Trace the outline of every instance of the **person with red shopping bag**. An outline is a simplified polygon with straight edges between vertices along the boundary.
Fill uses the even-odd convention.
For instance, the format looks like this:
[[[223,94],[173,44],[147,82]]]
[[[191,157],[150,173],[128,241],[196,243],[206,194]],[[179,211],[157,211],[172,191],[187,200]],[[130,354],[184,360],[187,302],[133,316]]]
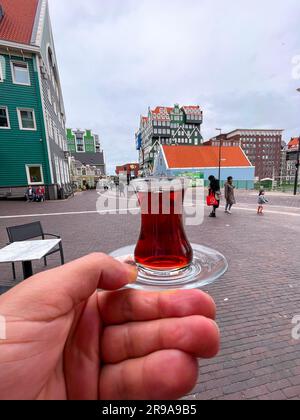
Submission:
[[[216,209],[218,209],[220,205],[221,194],[220,187],[220,182],[212,175],[208,178],[210,182],[209,189],[209,193],[207,199],[207,205],[213,207],[213,209],[209,216],[215,218],[216,216]]]

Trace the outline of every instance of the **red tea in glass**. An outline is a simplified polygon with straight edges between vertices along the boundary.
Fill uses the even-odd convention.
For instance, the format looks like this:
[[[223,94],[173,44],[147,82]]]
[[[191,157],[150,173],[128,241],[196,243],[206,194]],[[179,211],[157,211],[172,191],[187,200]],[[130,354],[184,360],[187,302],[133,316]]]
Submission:
[[[135,251],[135,260],[138,265],[145,269],[149,269],[155,271],[172,271],[184,269],[192,263],[193,257],[193,253],[192,248],[186,236],[183,223],[183,205],[185,188],[183,179],[156,179],[152,179],[134,182],[134,186],[138,195],[142,215],[140,236]]]

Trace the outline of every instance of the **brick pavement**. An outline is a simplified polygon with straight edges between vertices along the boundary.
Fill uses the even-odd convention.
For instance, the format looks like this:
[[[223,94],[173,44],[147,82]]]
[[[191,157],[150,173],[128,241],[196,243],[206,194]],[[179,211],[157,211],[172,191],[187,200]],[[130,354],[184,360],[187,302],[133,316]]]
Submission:
[[[300,266],[300,200],[291,196],[275,195],[268,209],[276,211],[257,218],[255,211],[255,196],[250,193],[239,192],[239,205],[243,210],[235,209],[231,217],[220,211],[217,219],[206,219],[202,226],[186,228],[191,242],[200,243],[215,248],[227,256],[229,263],[229,270],[223,278],[214,284],[205,288],[215,299],[218,309],[218,321],[222,336],[222,348],[218,357],[212,360],[200,361],[201,371],[198,384],[187,398],[201,400],[242,399],[300,399],[300,341],[291,340],[292,317],[300,313],[300,286],[299,282]],[[120,246],[135,243],[139,230],[139,216],[84,214],[12,219],[1,219],[1,216],[7,215],[95,210],[96,192],[85,192],[65,202],[37,204],[28,204],[17,202],[0,202],[0,247],[6,243],[5,226],[26,223],[35,220],[41,220],[46,231],[62,235],[67,262],[93,251],[109,252]],[[10,266],[2,265],[0,287],[11,284]],[[58,263],[58,257],[53,256],[50,261],[50,267]],[[35,270],[44,269],[40,263],[34,265]],[[284,211],[293,212],[294,216],[284,214]],[[20,267],[17,274],[21,278]]]

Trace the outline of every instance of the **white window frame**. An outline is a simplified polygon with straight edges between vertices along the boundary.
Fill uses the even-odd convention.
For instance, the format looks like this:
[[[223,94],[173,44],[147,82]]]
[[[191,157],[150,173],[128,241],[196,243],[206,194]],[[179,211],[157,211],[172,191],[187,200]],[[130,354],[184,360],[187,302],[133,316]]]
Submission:
[[[34,185],[32,186],[39,185],[44,185],[44,181],[43,166],[40,164],[27,164],[25,165],[26,169],[26,173],[27,177],[28,185]],[[40,168],[42,181],[40,182],[31,182],[30,175],[30,168],[34,168],[32,167],[38,167]]]
[[[3,83],[4,81],[4,74],[2,66],[2,62],[0,59],[0,83]]]
[[[30,74],[29,67],[27,62],[23,61],[12,60],[10,63],[11,66],[12,80],[14,84],[25,86],[31,86]],[[21,83],[16,81],[15,78],[14,69],[14,65],[19,65],[17,64],[22,65],[26,65],[28,73],[29,79],[29,83]]]
[[[8,108],[9,107],[5,106],[0,105],[0,108],[6,109],[6,114],[8,123],[8,127],[0,127],[0,129],[2,129],[6,130],[11,129],[9,115]]]
[[[19,125],[19,129],[23,131],[37,131],[36,120],[35,114],[35,110],[32,108],[17,108],[18,119]],[[22,123],[21,112],[24,111],[31,111],[33,115],[34,128],[23,128]]]
[[[84,153],[86,152],[85,147],[84,137],[83,140],[83,151],[79,151],[78,149],[78,145],[77,140],[75,137],[76,147],[76,153]]]
[[[55,164],[56,174],[57,184],[62,185],[62,181],[60,172],[59,163],[59,159],[56,155],[55,157]]]
[[[50,88],[48,87],[47,91],[48,99],[49,102],[52,106],[52,97]]]

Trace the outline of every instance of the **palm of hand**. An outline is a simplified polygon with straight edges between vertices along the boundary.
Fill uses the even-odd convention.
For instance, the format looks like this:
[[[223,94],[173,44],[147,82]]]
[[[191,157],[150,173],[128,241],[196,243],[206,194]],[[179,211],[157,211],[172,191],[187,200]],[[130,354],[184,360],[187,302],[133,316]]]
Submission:
[[[3,308],[8,321],[8,341],[0,341],[0,399],[156,399],[163,398],[170,399],[179,398],[192,388],[197,378],[197,366],[196,357],[212,357],[218,350],[218,332],[214,323],[209,318],[213,318],[215,309],[210,297],[197,291],[174,294],[142,294],[132,291],[91,293],[84,290],[81,295],[92,295],[84,300],[80,296],[74,304],[74,296],[68,296],[68,287],[58,293],[51,289],[43,291],[40,285],[42,274],[31,280],[0,299],[0,313]]]

